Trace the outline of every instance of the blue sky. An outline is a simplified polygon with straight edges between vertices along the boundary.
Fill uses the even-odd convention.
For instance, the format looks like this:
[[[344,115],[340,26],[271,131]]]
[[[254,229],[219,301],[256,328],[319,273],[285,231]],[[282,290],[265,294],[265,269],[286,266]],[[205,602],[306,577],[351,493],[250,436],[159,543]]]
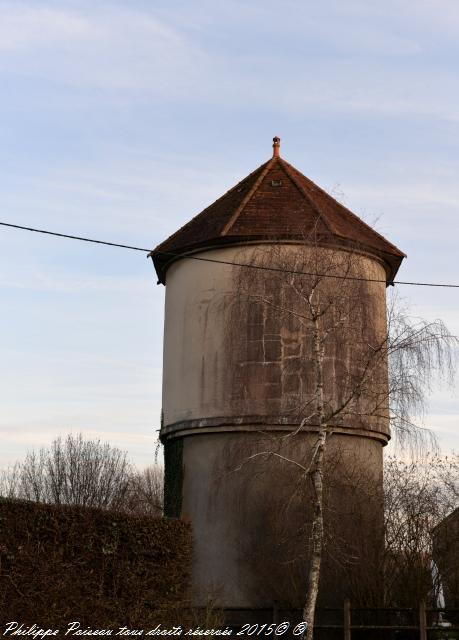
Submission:
[[[459,52],[459,6],[452,0],[280,2],[156,1],[105,2],[28,0],[0,3],[0,220],[147,247],[154,246],[270,156],[272,136],[281,135],[283,157],[354,210],[409,255],[398,275],[402,280],[458,282],[457,247],[459,232],[459,81],[457,63]],[[138,465],[152,462],[160,414],[163,288],[157,286],[151,264],[144,255],[0,228],[0,439],[0,466],[22,457],[28,449],[48,444],[58,434],[79,430],[125,449]],[[415,315],[443,319],[459,335],[459,290],[399,288]],[[434,392],[425,424],[433,427],[444,450],[459,449],[459,397],[452,389]]]

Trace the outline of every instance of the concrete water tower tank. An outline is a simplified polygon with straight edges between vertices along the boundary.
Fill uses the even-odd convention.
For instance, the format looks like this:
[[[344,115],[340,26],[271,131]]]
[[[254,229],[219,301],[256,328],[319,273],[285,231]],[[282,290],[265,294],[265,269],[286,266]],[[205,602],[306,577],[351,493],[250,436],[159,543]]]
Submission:
[[[151,252],[159,283],[166,285],[163,381],[163,415],[161,435],[165,453],[165,515],[189,519],[194,531],[193,591],[195,603],[204,605],[209,596],[222,607],[269,607],[287,591],[278,578],[286,568],[278,565],[286,530],[294,539],[302,524],[286,518],[284,530],[266,547],[267,533],[283,529],[271,519],[284,501],[285,484],[293,474],[291,469],[262,468],[255,463],[236,466],[263,439],[285,434],[297,428],[301,415],[292,410],[292,399],[308,393],[309,356],[301,327],[287,324],[280,313],[268,314],[250,299],[250,275],[245,277],[245,298],[241,299],[241,264],[252,264],[274,246],[290,258],[320,250],[324,255],[353,256],[359,274],[370,281],[365,289],[365,305],[372,320],[360,331],[371,340],[383,336],[386,330],[386,285],[392,281],[405,254],[279,156],[279,139],[274,137],[273,156]],[[382,449],[390,437],[387,411],[380,411],[380,415],[336,423],[330,443],[331,451],[339,452],[339,465],[359,476],[368,476],[378,491],[382,485]],[[323,584],[333,584],[333,589],[323,587],[320,603],[330,605],[345,595],[347,587],[325,562]],[[308,424],[289,445],[291,456],[306,454],[314,442],[314,425]],[[329,356],[329,385],[339,395],[339,372],[352,366],[338,352]],[[371,526],[348,517],[345,530],[336,535],[353,543],[362,537],[362,528]],[[267,292],[273,285],[282,296],[283,283],[268,270],[257,271],[257,287],[262,276]],[[387,389],[387,362],[380,363],[379,384]],[[340,487],[330,501],[335,506],[354,497],[345,498]],[[375,509],[381,514],[382,504],[377,500]]]

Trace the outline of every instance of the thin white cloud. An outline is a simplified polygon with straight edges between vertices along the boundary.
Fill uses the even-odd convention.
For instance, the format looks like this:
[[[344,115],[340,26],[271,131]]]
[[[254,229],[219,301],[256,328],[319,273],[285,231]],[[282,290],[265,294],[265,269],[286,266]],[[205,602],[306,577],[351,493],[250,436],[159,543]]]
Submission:
[[[77,13],[49,8],[45,5],[40,7],[17,2],[0,4],[0,49],[3,53],[10,52],[29,52],[41,48],[49,49],[56,45],[61,46],[70,42],[77,42],[84,45],[88,41],[102,36],[103,30],[82,15]]]
[[[46,292],[59,293],[67,295],[73,295],[77,293],[95,294],[106,293],[113,293],[146,296],[151,295],[152,283],[152,278],[133,276],[120,276],[114,277],[108,276],[88,275],[84,278],[81,274],[66,273],[61,269],[50,271],[36,270],[31,274],[29,270],[17,271],[11,276],[0,272],[0,287],[19,289],[37,292]]]
[[[185,100],[190,104],[221,105],[227,107],[240,102],[241,95],[247,104],[273,107],[287,114],[297,115],[307,110],[346,113],[361,113],[400,116],[435,117],[458,123],[455,69],[440,69],[434,65],[420,68],[381,61],[417,54],[421,48],[415,38],[403,37],[379,25],[378,12],[365,21],[354,21],[333,2],[332,7],[339,17],[330,28],[323,8],[310,12],[296,2],[278,37],[277,6],[251,9],[234,2],[227,7],[212,8],[208,26],[209,32],[222,30],[230,41],[234,30],[242,24],[254,32],[253,43],[227,50],[215,40],[203,38],[207,34],[184,23],[186,19],[174,20],[173,11],[161,18],[152,10],[140,10],[112,5],[91,6],[91,11],[62,10],[41,6],[5,4],[1,14],[0,39],[7,54],[0,63],[0,69],[38,77],[79,89],[101,89],[108,93],[99,94],[100,104],[115,99],[125,101],[158,98],[169,101]],[[271,34],[285,43],[285,47],[268,47],[266,43]],[[305,43],[323,53],[311,55]],[[376,53],[381,54],[382,60],[377,63],[371,56]],[[185,17],[194,13],[184,8]],[[233,21],[225,22],[229,14],[233,15]]]
[[[223,193],[235,183],[234,169],[225,164],[225,156],[219,159],[185,154],[177,157],[165,151],[152,150],[151,154],[140,154],[138,150],[121,145],[102,145],[96,158],[84,164],[73,159],[60,166],[48,166],[28,172],[4,173],[5,185],[0,194],[0,208],[9,214],[4,216],[20,224],[143,247],[152,248]],[[17,276],[13,278],[4,271],[2,277],[19,285]],[[0,243],[5,232],[18,238],[19,231],[4,230]],[[209,172],[209,161],[213,168]],[[34,275],[35,284],[40,285]]]
[[[48,423],[40,428],[31,429],[24,425],[18,425],[11,429],[0,427],[0,437],[6,445],[0,454],[0,469],[4,469],[22,459],[27,452],[49,447],[54,439],[60,436],[64,437],[70,433],[82,433],[85,438],[99,440],[103,442],[108,442],[113,446],[128,452],[128,457],[136,466],[141,467],[152,465],[156,462],[155,452],[158,446],[158,437],[153,428],[145,429],[144,433],[140,432],[136,426],[132,424],[132,431],[104,430],[104,424],[96,428],[86,428],[82,426],[71,428],[60,425],[53,428]],[[158,462],[162,461],[162,455],[158,456]]]
[[[449,208],[454,207],[456,210],[459,206],[459,190],[456,184],[446,185],[431,185],[417,182],[412,184],[390,184],[374,186],[350,186],[346,190],[346,196],[349,200],[356,196],[361,199],[374,200],[378,200],[382,203],[396,203],[399,207],[404,206],[408,203],[412,206],[420,206],[424,209],[433,205],[445,205],[444,215],[450,213]]]
[[[345,55],[357,53],[362,56],[381,56],[389,58],[395,56],[409,56],[419,54],[421,47],[410,32],[401,33],[391,32],[381,19],[382,15],[377,6],[366,2],[364,6],[354,3],[334,0],[320,3],[305,3],[298,0],[284,0],[283,9],[282,33],[294,38],[302,38],[304,47],[309,49],[316,46]],[[252,6],[248,3],[239,1],[226,3],[225,22],[236,25],[242,20],[258,25],[265,35],[270,34],[275,42],[279,32],[279,24],[278,20],[279,6],[278,2],[269,2]],[[328,18],[331,14],[338,17],[331,28]]]
[[[429,425],[432,425],[433,430],[439,434],[443,435],[454,436],[457,438],[457,434],[459,427],[459,412],[455,414],[430,414],[428,418]]]
[[[84,12],[73,9],[57,10],[43,5],[39,7],[7,3],[2,6],[0,13],[0,46],[4,51],[0,68],[9,72],[17,71],[69,85],[125,91],[140,89],[150,95],[160,92],[174,94],[174,87],[182,91],[191,90],[199,75],[197,67],[202,62],[198,47],[194,47],[186,38],[148,12],[112,6],[98,7],[92,4],[91,11]]]

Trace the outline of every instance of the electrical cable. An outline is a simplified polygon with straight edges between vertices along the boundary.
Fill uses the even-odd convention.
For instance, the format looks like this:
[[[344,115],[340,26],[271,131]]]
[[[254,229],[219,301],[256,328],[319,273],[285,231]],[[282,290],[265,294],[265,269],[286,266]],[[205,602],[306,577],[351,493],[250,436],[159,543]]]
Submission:
[[[161,255],[194,260],[240,267],[287,273],[291,275],[302,275],[361,281],[387,283],[386,280],[368,278],[353,276],[344,276],[329,274],[322,274],[300,271],[286,269],[279,267],[273,267],[228,261],[180,253],[161,251]],[[123,244],[105,241],[50,231],[3,222],[0,222],[1,226],[59,237],[97,244],[144,252],[150,255],[152,250],[144,248]],[[459,288],[459,284],[439,283],[408,281],[394,280],[387,284],[393,285],[419,286],[426,287],[451,288]]]

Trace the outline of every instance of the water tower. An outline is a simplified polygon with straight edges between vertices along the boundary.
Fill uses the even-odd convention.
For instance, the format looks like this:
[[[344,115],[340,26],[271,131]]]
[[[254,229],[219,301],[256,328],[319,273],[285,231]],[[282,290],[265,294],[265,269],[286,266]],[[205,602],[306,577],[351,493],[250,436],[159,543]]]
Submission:
[[[274,523],[274,516],[288,496],[284,491],[293,475],[286,465],[280,471],[254,464],[239,464],[262,438],[275,438],[298,428],[298,415],[292,411],[292,401],[308,391],[309,362],[305,337],[298,326],[287,326],[280,314],[265,314],[261,306],[241,299],[241,264],[252,264],[274,246],[290,257],[318,250],[329,256],[353,256],[362,280],[369,279],[364,302],[372,321],[368,323],[368,341],[386,334],[386,285],[394,279],[404,254],[280,156],[280,138],[274,138],[273,156],[151,252],[159,283],[166,285],[163,381],[163,416],[161,435],[165,453],[165,516],[186,518],[193,524],[194,538],[193,590],[196,604],[203,605],[209,596],[222,607],[270,607],[287,590],[278,578],[286,568],[278,567],[286,532],[295,540],[302,521]],[[330,441],[331,451],[339,452],[339,465],[361,477],[369,477],[376,488],[382,488],[382,451],[390,436],[387,411],[379,415],[336,424]],[[346,593],[346,586],[325,562],[323,584],[334,584],[333,588],[322,588],[321,604],[332,605]],[[307,425],[289,445],[291,456],[306,454],[314,442],[314,425]],[[363,523],[355,521],[350,509],[345,528],[335,536],[353,544],[362,537]],[[329,358],[328,373],[330,386],[339,394],[339,372],[345,364],[338,352]],[[268,269],[256,272],[259,285],[261,272],[267,292],[274,285],[281,295],[283,287]],[[352,496],[345,498],[341,488],[332,496],[331,504],[355,501]],[[387,362],[380,363],[380,384],[387,389]],[[266,546],[266,538],[274,531],[279,536]],[[246,290],[250,290],[250,275],[245,276]]]

